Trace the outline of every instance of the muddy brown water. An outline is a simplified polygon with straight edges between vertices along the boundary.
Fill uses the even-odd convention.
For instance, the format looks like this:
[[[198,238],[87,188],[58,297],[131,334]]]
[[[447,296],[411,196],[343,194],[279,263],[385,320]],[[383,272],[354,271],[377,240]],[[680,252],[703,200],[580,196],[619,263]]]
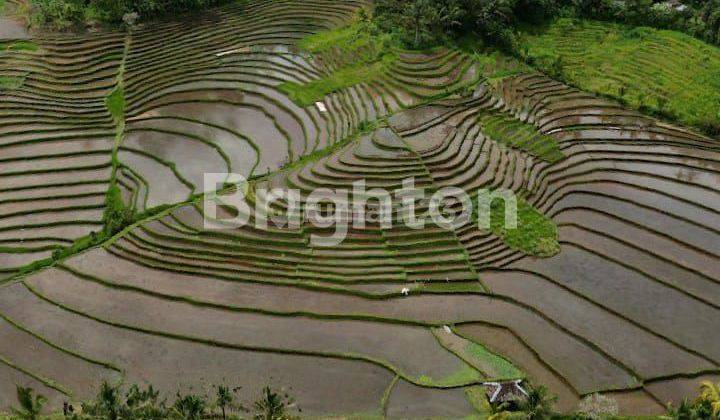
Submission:
[[[511,266],[515,268],[529,270],[550,277],[562,285],[589,298],[646,327],[713,359],[717,359],[720,354],[720,342],[712,335],[720,319],[720,310],[701,303],[676,290],[659,283],[633,270],[572,245],[563,243],[561,254],[556,257],[538,263],[527,259]]]
[[[631,368],[644,378],[673,375],[681,372],[711,369],[712,363],[697,357],[603,309],[580,297],[572,294],[547,280],[529,273],[506,271],[481,273],[482,278],[495,293],[509,296],[536,308],[579,335],[585,337],[615,358]],[[655,356],[647,354],[648,348],[656,349]]]
[[[151,335],[112,327],[60,309],[39,299],[23,288],[20,283],[4,289],[0,297],[0,310],[6,315],[58,345],[95,359],[113,363],[127,370],[126,383],[152,384],[163,391],[168,398],[174,398],[176,389],[185,392],[213,392],[211,387],[220,384],[242,387],[238,401],[249,407],[258,398],[262,386],[270,384],[277,389],[284,389],[293,396],[306,415],[329,414],[327,402],[332,399],[350,412],[370,412],[379,409],[379,403],[393,376],[384,369],[364,362],[262,352],[238,351]],[[93,395],[98,385],[95,377],[88,377],[84,387],[78,391],[77,398],[88,398]],[[14,404],[14,391],[2,393],[0,407]],[[17,378],[16,383],[31,383],[26,375],[13,374],[2,378]],[[46,396],[53,397],[53,406],[60,406],[63,398],[47,391]],[[38,311],[23,311],[29,304]],[[195,378],[192,384],[187,383],[187,377]],[[46,390],[41,385],[35,390]]]
[[[85,313],[94,314],[128,325],[135,325],[157,331],[173,332],[184,336],[205,337],[209,339],[246,346],[292,350],[366,355],[374,359],[386,360],[414,379],[426,375],[436,380],[451,376],[465,365],[441,347],[429,330],[423,328],[358,321],[326,321],[302,318],[275,317],[263,315],[236,313],[197,308],[192,306],[174,303],[138,294],[114,291],[79,279],[65,272],[50,272],[33,278],[32,283],[42,293]],[[417,346],[413,353],[405,353],[405,342],[415,342]]]
[[[597,380],[597,369],[603,369],[609,381],[618,386],[624,381],[629,379],[597,355],[555,330],[538,318],[511,306],[479,296],[427,296],[393,300],[392,304],[339,295],[332,296],[319,292],[304,291],[293,288],[220,282],[195,276],[185,278],[192,281],[173,284],[174,274],[162,275],[154,269],[152,275],[143,274],[147,269],[129,264],[126,269],[117,271],[125,274],[123,282],[130,281],[134,283],[144,278],[156,278],[155,282],[142,287],[161,287],[160,279],[164,277],[162,288],[168,293],[176,293],[171,289],[187,283],[187,292],[201,299],[207,299],[245,306],[273,308],[277,310],[309,310],[314,312],[375,314],[406,319],[434,320],[441,319],[451,323],[455,322],[481,319],[510,325],[522,336],[547,358],[561,357],[552,363],[557,366],[584,390],[596,386],[586,380],[588,374],[574,371],[578,369],[584,370],[583,366],[592,366],[596,371],[594,380]],[[91,273],[101,273],[103,265],[108,266],[115,264],[112,257],[95,253],[80,268]],[[561,355],[567,350],[579,364],[569,365]],[[554,338],[551,345],[546,339],[551,333]],[[119,267],[128,264],[118,261]],[[264,296],[260,301],[253,296]],[[211,294],[200,293],[205,290]]]
[[[451,418],[464,418],[476,413],[474,409],[468,400],[463,389],[433,390],[416,386],[400,379],[394,386],[387,402],[387,417],[391,419],[430,418],[434,417]]]

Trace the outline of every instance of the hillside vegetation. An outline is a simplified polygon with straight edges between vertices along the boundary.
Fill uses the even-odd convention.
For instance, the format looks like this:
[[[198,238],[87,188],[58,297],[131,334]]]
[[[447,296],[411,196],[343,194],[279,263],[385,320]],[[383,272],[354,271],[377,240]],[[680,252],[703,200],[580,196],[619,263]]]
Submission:
[[[636,108],[669,117],[712,134],[720,134],[720,49],[678,32],[645,28],[629,28],[621,25],[592,21],[580,21],[569,19],[560,19],[540,33],[525,33],[522,39],[522,52],[529,61],[551,76],[561,79],[582,89],[611,97]]]
[[[47,27],[62,30],[70,29],[93,21],[110,24],[131,24],[140,17],[144,19],[170,16],[189,11],[197,10],[232,2],[234,0],[32,0],[31,22],[36,26]]]

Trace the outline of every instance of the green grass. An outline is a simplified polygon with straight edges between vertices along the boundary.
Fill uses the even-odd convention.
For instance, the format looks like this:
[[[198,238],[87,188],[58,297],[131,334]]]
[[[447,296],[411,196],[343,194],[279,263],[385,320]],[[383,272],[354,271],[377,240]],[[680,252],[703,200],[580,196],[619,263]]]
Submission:
[[[558,78],[583,90],[594,92],[617,100],[642,111],[659,115],[699,129],[710,134],[720,134],[720,49],[678,32],[645,28],[631,28],[617,24],[566,19],[560,19],[538,33],[524,31],[521,42],[521,51],[528,61],[553,77]]]
[[[25,78],[21,77],[0,76],[0,91],[7,90],[14,90],[18,89],[23,86],[25,82]]]
[[[424,292],[445,293],[480,293],[485,292],[480,282],[471,283],[457,282],[428,282],[426,283],[421,283],[417,290]]]
[[[424,375],[420,376],[417,380],[417,383],[427,386],[438,387],[455,387],[479,382],[484,380],[483,376],[476,370],[467,364],[463,363],[459,369],[453,373],[443,378],[434,379]]]
[[[357,35],[359,28],[359,23],[354,24],[338,28],[332,30],[322,31],[308,36],[299,41],[298,45],[300,48],[313,53],[319,53],[331,51],[334,47],[338,47],[344,50],[351,50],[358,49],[366,41],[360,39]]]
[[[103,230],[104,236],[108,239],[136,221],[137,216],[134,211],[126,206],[123,200],[121,190],[115,182],[109,187],[105,202],[106,206],[103,217],[104,228]]]
[[[483,416],[489,416],[491,412],[491,408],[485,393],[485,388],[482,386],[474,386],[463,389],[468,401],[478,413],[479,413]]]
[[[558,239],[558,232],[556,224],[549,218],[519,197],[517,197],[517,228],[511,229],[505,226],[505,206],[502,200],[494,200],[491,206],[491,231],[505,242],[510,248],[518,250],[528,255],[543,257],[550,257],[556,255],[560,250]]]
[[[313,54],[322,62],[332,63],[337,67],[336,71],[321,78],[307,83],[286,82],[280,85],[279,89],[288,95],[299,106],[309,106],[321,100],[327,95],[358,84],[371,82],[378,79],[397,59],[395,43],[391,35],[378,33],[370,29],[367,22],[357,20],[351,25],[311,35],[303,39],[298,43],[300,48]]]
[[[546,161],[552,163],[562,160],[565,156],[560,150],[557,142],[554,138],[541,134],[535,126],[523,122],[498,113],[480,115],[478,119],[484,134],[488,135],[491,139],[514,148],[521,150]]]
[[[39,50],[39,46],[35,42],[22,40],[24,41],[17,41],[2,43],[0,43],[0,51],[30,52],[35,52]]]
[[[283,92],[294,102],[302,107],[309,106],[321,100],[327,95],[358,84],[375,80],[382,75],[386,66],[385,60],[367,65],[355,65],[343,68],[333,73],[326,77],[304,84],[300,84],[293,82],[285,82],[278,88]]]
[[[116,123],[124,122],[125,108],[125,101],[124,88],[122,83],[118,83],[116,87],[106,98],[106,106]]]
[[[493,353],[483,346],[474,342],[468,341],[466,348],[467,353],[472,355],[475,358],[484,362],[482,363],[492,367],[494,375],[487,379],[498,380],[507,380],[523,378],[525,375],[511,363],[505,359]],[[491,372],[485,372],[489,374]]]

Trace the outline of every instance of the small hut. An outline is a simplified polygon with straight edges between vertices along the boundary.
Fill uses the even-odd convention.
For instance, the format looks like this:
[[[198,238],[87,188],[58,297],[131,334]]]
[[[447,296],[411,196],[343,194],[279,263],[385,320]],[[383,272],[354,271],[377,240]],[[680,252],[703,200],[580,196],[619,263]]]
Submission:
[[[526,399],[529,396],[526,390],[521,386],[522,380],[513,380],[515,381],[499,382],[488,382],[483,384],[486,390],[486,395],[490,404],[494,406],[506,403],[511,404],[515,404],[519,401]]]

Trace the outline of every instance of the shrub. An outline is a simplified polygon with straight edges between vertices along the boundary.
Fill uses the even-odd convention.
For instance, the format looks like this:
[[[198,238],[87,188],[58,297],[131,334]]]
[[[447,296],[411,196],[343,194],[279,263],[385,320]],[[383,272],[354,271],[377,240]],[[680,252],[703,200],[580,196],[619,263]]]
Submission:
[[[173,407],[173,412],[176,417],[185,420],[200,420],[205,416],[207,404],[206,400],[202,397],[190,394],[188,395],[182,395],[178,392],[176,401]]]
[[[20,405],[20,409],[13,408],[12,411],[17,418],[23,420],[34,420],[38,419],[43,408],[47,401],[46,397],[39,395],[35,395],[33,389],[18,386],[16,390],[17,394],[17,399]]]
[[[132,208],[128,208],[124,203],[120,189],[116,184],[112,184],[108,190],[105,203],[106,207],[103,216],[104,230],[103,232],[105,236],[111,236],[119,232],[128,226],[134,223],[136,215]]]
[[[612,398],[598,394],[594,394],[584,398],[579,404],[577,411],[581,418],[593,420],[603,420],[612,418],[618,415],[619,409],[617,401]]]
[[[33,5],[31,13],[31,23],[36,26],[48,27],[52,29],[62,30],[66,30],[78,25],[84,18],[84,2],[81,0],[33,0]]]
[[[281,394],[272,390],[270,387],[265,387],[262,392],[262,396],[254,405],[256,412],[254,416],[254,420],[292,420],[296,418],[292,416],[287,412],[293,407],[294,403],[293,400],[286,394]]]
[[[554,404],[557,398],[549,393],[546,387],[542,386],[536,387],[532,386],[527,387],[528,396],[514,404],[503,403],[491,408],[494,414],[487,419],[490,420],[545,420],[554,418],[556,414],[553,409]]]

